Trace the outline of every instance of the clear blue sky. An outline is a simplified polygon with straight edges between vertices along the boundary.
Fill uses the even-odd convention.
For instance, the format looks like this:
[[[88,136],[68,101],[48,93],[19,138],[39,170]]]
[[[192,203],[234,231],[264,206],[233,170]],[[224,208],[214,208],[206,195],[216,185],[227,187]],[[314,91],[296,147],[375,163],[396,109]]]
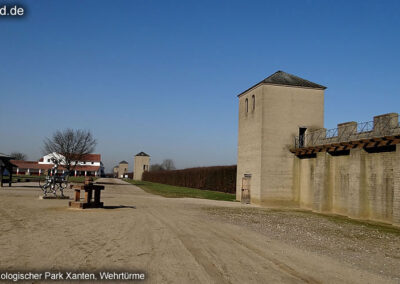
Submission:
[[[179,168],[194,166],[236,164],[238,104],[237,94],[279,69],[327,86],[325,105],[325,123],[327,128],[333,128],[338,123],[348,121],[369,121],[375,115],[391,112],[399,112],[400,76],[400,1],[151,1],[147,0],[115,1],[39,1],[18,1],[26,9],[26,16],[16,19],[0,18],[0,152],[22,151],[32,160],[40,158],[43,138],[52,134],[55,130],[69,127],[91,129],[98,141],[96,152],[101,154],[108,171],[120,160],[128,160],[131,169],[134,154],[144,151],[151,155],[153,164],[171,157]]]

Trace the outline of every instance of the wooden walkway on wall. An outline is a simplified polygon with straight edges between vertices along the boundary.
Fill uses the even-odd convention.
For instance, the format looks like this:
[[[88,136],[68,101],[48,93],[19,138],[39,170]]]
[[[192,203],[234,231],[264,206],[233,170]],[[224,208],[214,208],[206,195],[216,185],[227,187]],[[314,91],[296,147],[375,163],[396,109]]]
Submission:
[[[306,157],[315,154],[319,152],[327,152],[331,154],[339,153],[351,150],[351,149],[362,148],[369,152],[384,151],[391,148],[390,146],[393,146],[400,143],[400,134],[395,136],[388,136],[373,138],[362,139],[354,141],[350,141],[333,143],[329,144],[298,148],[294,149],[290,149],[290,151],[299,157]]]

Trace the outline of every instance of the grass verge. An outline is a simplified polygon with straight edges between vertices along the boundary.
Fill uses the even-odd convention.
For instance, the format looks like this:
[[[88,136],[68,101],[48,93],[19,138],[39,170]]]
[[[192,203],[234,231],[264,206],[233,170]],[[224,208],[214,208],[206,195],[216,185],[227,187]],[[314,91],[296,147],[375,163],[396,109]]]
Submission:
[[[68,182],[80,183],[84,183],[85,179],[85,176],[71,176],[69,177],[68,178]],[[91,177],[93,178],[93,182],[94,181],[99,178],[97,177]]]
[[[234,194],[220,192],[207,190],[203,190],[191,188],[181,187],[169,185],[150,182],[144,181],[137,181],[129,179],[123,179],[126,181],[137,186],[138,186],[146,192],[170,198],[181,198],[185,197],[206,199],[217,200],[231,201],[235,201],[236,197]]]
[[[47,178],[46,177],[45,175],[38,176],[24,175],[17,175],[19,176],[13,175],[13,182],[32,182],[39,181],[39,180],[43,181]],[[69,182],[79,183],[83,183],[85,179],[85,177],[84,176],[80,176],[74,177],[76,176],[72,176],[68,177],[68,179]],[[4,181],[4,183],[8,182],[8,176]],[[93,180],[95,180],[99,177],[93,177],[92,176]]]

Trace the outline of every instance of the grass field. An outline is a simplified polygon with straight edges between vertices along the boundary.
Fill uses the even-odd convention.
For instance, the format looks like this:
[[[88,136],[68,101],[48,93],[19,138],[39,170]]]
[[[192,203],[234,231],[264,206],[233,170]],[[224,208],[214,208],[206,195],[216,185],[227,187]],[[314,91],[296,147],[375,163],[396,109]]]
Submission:
[[[27,181],[34,182],[39,180],[39,179],[43,181],[47,177],[44,175],[39,176],[25,175],[17,175],[19,176],[13,175],[13,182],[29,182]],[[70,176],[68,179],[69,182],[82,183],[84,182],[85,178],[84,176],[80,176],[74,177],[75,176]],[[6,177],[5,182],[7,182],[8,181],[8,177]],[[94,181],[95,179],[96,181],[97,177],[93,177],[92,177]]]
[[[149,193],[160,195],[165,197],[174,198],[181,198],[183,197],[198,198],[216,200],[235,201],[236,197],[234,194],[220,192],[207,190],[203,190],[190,188],[173,186],[164,184],[155,183],[144,181],[137,181],[129,179],[123,179],[126,181],[139,187],[145,191]]]
[[[85,181],[85,177],[84,176],[80,176],[74,177],[75,176],[70,176],[68,179],[69,182],[82,183]],[[94,181],[99,178],[97,177],[91,177],[93,178],[93,182]]]
[[[22,182],[33,181],[44,180],[45,178],[45,176],[44,175],[40,176],[24,175],[13,175],[13,182]],[[8,180],[8,177],[7,178]]]

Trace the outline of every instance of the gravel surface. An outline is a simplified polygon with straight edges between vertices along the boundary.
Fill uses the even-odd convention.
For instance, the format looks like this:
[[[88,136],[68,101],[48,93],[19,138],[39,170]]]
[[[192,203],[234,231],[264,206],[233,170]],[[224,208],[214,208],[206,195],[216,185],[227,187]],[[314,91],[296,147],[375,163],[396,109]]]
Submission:
[[[303,211],[256,208],[238,208],[215,207],[206,209],[213,219],[242,226],[301,249],[323,255],[361,269],[373,272],[400,282],[400,228],[378,223],[357,221],[345,217],[319,214]]]
[[[41,192],[36,183],[22,184],[0,189],[0,271],[73,271],[84,272],[107,271],[146,272],[146,283],[247,283],[372,283],[400,283],[396,277],[398,273],[399,255],[395,247],[398,242],[399,232],[388,227],[356,224],[309,213],[288,211],[274,211],[254,208],[235,202],[188,198],[167,198],[147,193],[135,186],[113,179],[100,179],[96,182],[106,185],[101,197],[105,205],[104,209],[93,209],[81,210],[68,208],[68,201],[59,199],[38,199]],[[67,189],[66,194],[72,196],[73,192]]]

